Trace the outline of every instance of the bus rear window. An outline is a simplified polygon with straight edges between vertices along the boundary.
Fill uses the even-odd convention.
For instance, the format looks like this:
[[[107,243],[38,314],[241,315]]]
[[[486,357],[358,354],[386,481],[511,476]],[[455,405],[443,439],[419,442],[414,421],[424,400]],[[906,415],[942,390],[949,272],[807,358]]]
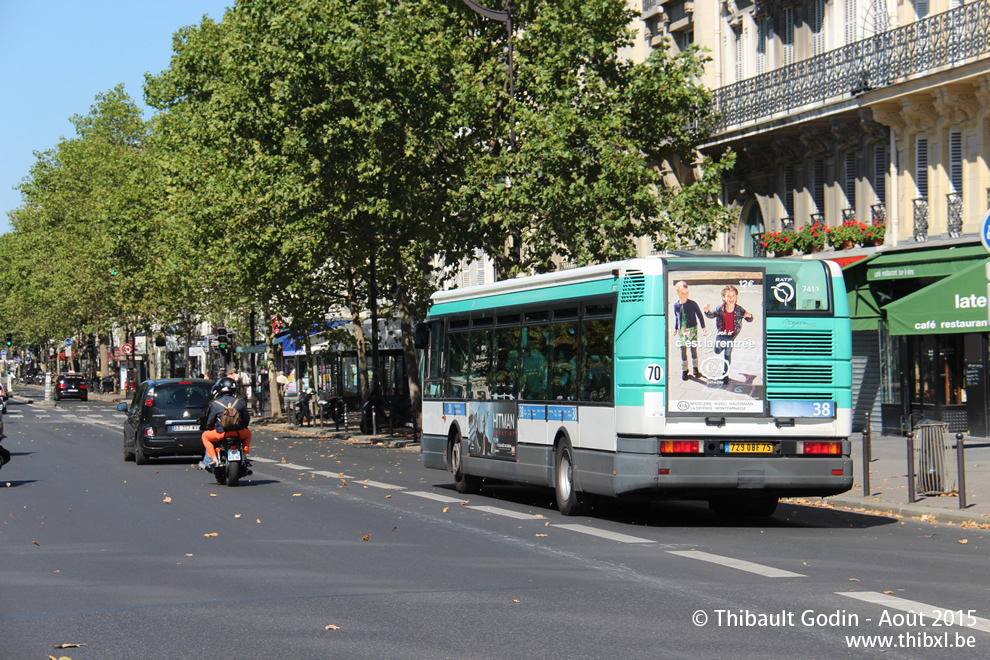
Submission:
[[[830,275],[827,265],[820,261],[779,260],[780,263],[767,268],[765,283],[766,288],[765,297],[768,315],[789,315],[805,313],[823,314],[830,313],[832,309],[830,295]]]

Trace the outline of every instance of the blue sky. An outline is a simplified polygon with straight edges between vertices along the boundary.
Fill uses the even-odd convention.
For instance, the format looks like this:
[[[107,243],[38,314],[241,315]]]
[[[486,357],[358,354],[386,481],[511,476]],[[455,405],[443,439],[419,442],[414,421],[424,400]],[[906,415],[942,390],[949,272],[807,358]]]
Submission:
[[[143,104],[143,84],[145,72],[158,73],[170,65],[172,36],[182,26],[198,24],[204,14],[219,22],[226,7],[234,4],[234,0],[0,0],[0,234],[9,231],[8,212],[21,205],[20,193],[12,189],[26,176],[35,160],[33,153],[53,148],[62,137],[71,138],[75,131],[68,117],[89,112],[96,95],[124,82],[126,92],[143,108],[147,119],[152,111]]]

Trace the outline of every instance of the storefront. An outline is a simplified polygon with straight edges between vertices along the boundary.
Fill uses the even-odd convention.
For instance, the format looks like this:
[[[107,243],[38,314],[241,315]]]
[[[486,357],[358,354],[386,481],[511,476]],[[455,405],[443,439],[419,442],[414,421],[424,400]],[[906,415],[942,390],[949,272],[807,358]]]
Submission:
[[[853,309],[853,331],[869,333],[875,323],[878,352],[881,430],[885,434],[902,434],[923,421],[946,422],[950,432],[964,432],[980,436],[987,435],[988,425],[986,373],[989,361],[987,335],[989,329],[986,264],[990,262],[986,249],[969,241],[959,241],[954,244],[884,252],[847,267],[847,284]]]

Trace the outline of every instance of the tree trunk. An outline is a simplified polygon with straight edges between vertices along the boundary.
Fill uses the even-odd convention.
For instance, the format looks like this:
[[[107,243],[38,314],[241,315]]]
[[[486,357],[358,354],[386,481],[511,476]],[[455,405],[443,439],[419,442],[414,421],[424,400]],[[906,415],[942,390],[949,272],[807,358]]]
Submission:
[[[347,305],[351,318],[351,331],[355,339],[357,355],[359,388],[361,395],[361,404],[370,397],[370,388],[367,373],[368,364],[367,357],[367,347],[361,321],[360,312],[362,307],[358,298],[353,273],[349,270],[347,288]]]
[[[266,361],[269,378],[269,395],[272,407],[272,418],[282,418],[283,412],[278,394],[277,372],[275,358],[275,345],[274,347],[275,333],[273,327],[268,321],[272,316],[266,306],[263,310],[263,315],[265,319],[264,329],[266,348]]]
[[[421,429],[421,386],[417,361],[415,342],[415,329],[408,299],[408,292],[405,274],[405,266],[397,246],[394,251],[395,255],[395,267],[396,291],[395,300],[401,328],[404,366],[406,372],[410,399],[417,415],[416,427]]]

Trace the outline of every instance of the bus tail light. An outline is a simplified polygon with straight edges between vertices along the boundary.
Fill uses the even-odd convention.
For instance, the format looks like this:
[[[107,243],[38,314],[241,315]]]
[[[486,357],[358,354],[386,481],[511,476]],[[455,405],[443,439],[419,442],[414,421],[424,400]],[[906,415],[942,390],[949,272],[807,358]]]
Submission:
[[[798,454],[811,455],[841,455],[841,442],[835,441],[805,441],[798,443]]]
[[[660,454],[686,454],[701,453],[701,445],[700,441],[694,440],[666,440],[660,442]]]

